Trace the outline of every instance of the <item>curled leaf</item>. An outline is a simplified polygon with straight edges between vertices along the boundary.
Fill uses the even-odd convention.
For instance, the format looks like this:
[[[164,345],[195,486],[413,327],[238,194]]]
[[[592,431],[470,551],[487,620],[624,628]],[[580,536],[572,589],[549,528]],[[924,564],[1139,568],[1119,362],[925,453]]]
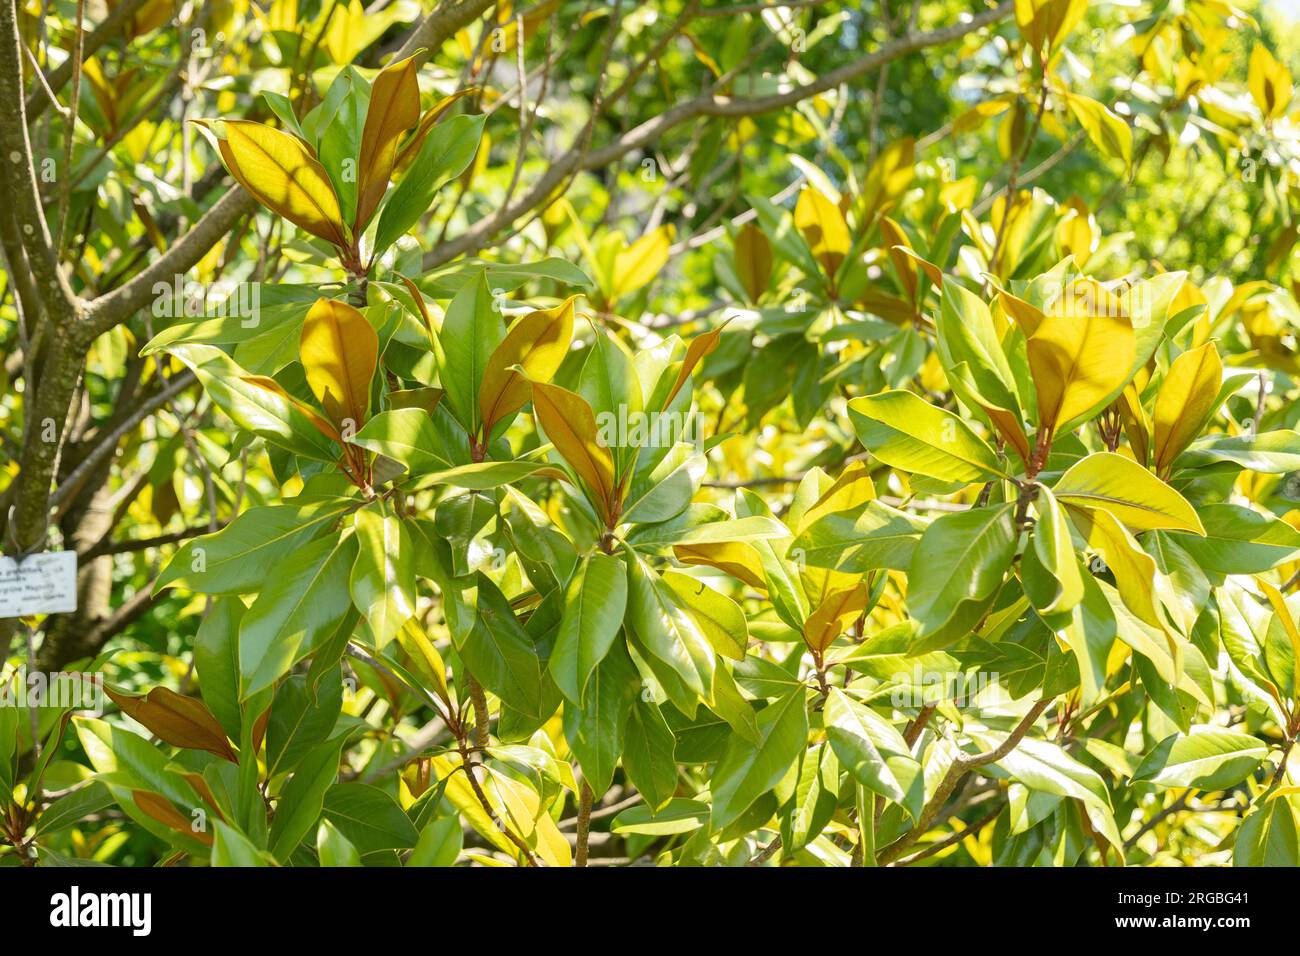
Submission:
[[[130,695],[106,688],[105,693],[123,712],[137,721],[166,743],[186,749],[203,750],[236,763],[236,757],[219,722],[200,700],[178,694],[164,687],[155,687],[143,696]]]

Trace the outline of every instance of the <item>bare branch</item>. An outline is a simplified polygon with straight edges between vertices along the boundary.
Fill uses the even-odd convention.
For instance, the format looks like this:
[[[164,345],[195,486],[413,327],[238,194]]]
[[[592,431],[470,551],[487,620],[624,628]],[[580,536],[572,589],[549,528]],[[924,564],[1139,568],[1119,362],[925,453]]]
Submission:
[[[420,63],[426,62],[442,45],[445,41],[474,20],[495,3],[495,0],[451,0],[439,4],[408,37],[394,56],[394,60],[402,60],[423,47],[426,52],[421,56]]]
[[[856,61],[782,93],[756,98],[729,98],[713,92],[680,103],[636,127],[608,145],[590,152],[581,147],[581,141],[551,164],[546,172],[522,198],[477,222],[456,238],[440,244],[424,256],[423,266],[428,271],[460,255],[481,249],[498,233],[508,228],[520,217],[552,196],[573,172],[607,166],[629,152],[652,143],[677,126],[705,116],[748,116],[784,108],[881,68],[886,63],[925,48],[950,43],[1010,15],[1014,4],[1008,0],[994,9],[976,15],[962,23],[921,34],[911,34],[891,41]]]
[[[59,325],[69,324],[78,312],[77,299],[59,270],[49,230],[40,201],[25,113],[21,106],[0,123],[0,176],[5,200],[17,220],[19,234],[39,292],[51,318]],[[23,104],[22,40],[19,33],[15,0],[3,0],[0,4],[0,99],[8,103]]]
[[[117,289],[95,300],[88,308],[85,337],[88,342],[123,321],[148,303],[154,295],[154,286],[159,283],[170,284],[176,275],[182,275],[196,264],[225,235],[238,220],[258,209],[257,201],[241,186],[233,186],[199,219],[188,233],[148,267]]]

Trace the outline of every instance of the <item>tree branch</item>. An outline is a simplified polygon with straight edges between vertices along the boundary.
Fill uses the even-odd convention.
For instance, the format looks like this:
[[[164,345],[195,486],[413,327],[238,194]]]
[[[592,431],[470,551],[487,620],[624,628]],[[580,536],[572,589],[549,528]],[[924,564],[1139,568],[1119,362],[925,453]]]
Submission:
[[[123,32],[124,28],[148,0],[122,0],[97,27],[83,38],[83,59],[89,59],[103,46]],[[57,93],[72,78],[74,67],[73,59],[69,57],[49,74],[46,80],[50,93]],[[48,96],[43,92],[34,92],[26,99],[25,108],[28,122],[35,121],[51,103]]]
[[[425,51],[417,62],[421,65],[440,49],[444,42],[495,4],[496,0],[444,0],[430,13],[408,37],[392,58],[396,61],[412,55],[422,47]]]
[[[155,294],[154,286],[159,283],[171,285],[177,275],[183,275],[208,253],[239,219],[258,209],[258,202],[241,186],[233,186],[207,211],[183,237],[154,262],[117,289],[93,301],[88,307],[83,337],[87,343],[131,316],[134,312],[148,304]]]
[[[959,782],[969,771],[1001,759],[1014,750],[1050,703],[1050,698],[1044,698],[1032,706],[1022,719],[1001,744],[989,751],[973,754],[961,754],[956,757],[914,826],[894,843],[878,853],[879,865],[886,865],[895,861],[929,829]]]
[[[58,325],[70,325],[77,316],[79,302],[59,269],[47,223],[42,209],[23,104],[22,40],[19,33],[15,0],[0,0],[0,100],[20,106],[0,123],[0,180],[3,184],[4,198],[16,218],[19,234],[40,295],[51,319]]]
[[[496,234],[512,225],[518,218],[548,199],[572,172],[607,166],[627,153],[653,142],[675,127],[705,116],[748,116],[784,108],[853,80],[909,53],[954,41],[1009,16],[1013,9],[1013,2],[1005,2],[996,8],[983,12],[962,23],[921,34],[910,34],[889,42],[858,60],[823,75],[815,80],[781,93],[757,98],[731,98],[712,92],[681,103],[632,129],[610,144],[593,151],[584,150],[579,143],[552,163],[545,174],[519,200],[480,220],[456,238],[442,243],[425,255],[422,266],[429,271],[460,255],[481,249]]]

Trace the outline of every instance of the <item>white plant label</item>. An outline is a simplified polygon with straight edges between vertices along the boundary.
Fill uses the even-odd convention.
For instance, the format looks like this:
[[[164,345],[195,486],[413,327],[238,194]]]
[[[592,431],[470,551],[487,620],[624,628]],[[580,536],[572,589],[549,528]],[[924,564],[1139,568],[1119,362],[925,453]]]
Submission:
[[[75,611],[77,602],[76,583],[77,560],[74,550],[33,554],[19,561],[9,557],[0,557],[0,618],[14,617],[46,613],[66,613]]]

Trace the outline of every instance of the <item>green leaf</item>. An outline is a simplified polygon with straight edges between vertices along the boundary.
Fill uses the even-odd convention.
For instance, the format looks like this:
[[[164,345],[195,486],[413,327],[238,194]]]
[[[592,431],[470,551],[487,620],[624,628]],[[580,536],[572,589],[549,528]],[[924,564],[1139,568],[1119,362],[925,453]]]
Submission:
[[[238,597],[227,597],[215,601],[197,630],[193,646],[193,662],[203,691],[203,700],[232,740],[239,740],[242,715],[240,705],[239,682],[238,634],[246,608]]]
[[[93,781],[56,799],[43,810],[37,820],[35,835],[40,836],[57,832],[78,822],[112,805],[114,801],[112,794],[103,786]]]
[[[585,705],[581,707],[565,704],[563,722],[565,738],[582,768],[584,777],[598,798],[610,787],[617,763],[623,753],[625,733],[633,703],[639,695],[641,687],[638,671],[622,644],[616,644],[606,655],[588,682]]]
[[[418,841],[419,835],[407,815],[390,795],[376,787],[359,783],[340,783],[331,787],[326,793],[322,812],[326,821],[332,824],[351,843],[362,856],[385,849],[409,849]]]
[[[346,66],[337,76],[333,84],[342,86],[345,92],[331,111],[328,122],[318,128],[319,140],[318,153],[336,192],[344,222],[352,224],[356,212],[359,176],[364,174],[357,166],[360,146],[370,94],[369,85],[351,66]],[[345,166],[350,163],[350,170]]]
[[[701,506],[692,505],[682,514],[665,522],[639,526],[627,536],[627,541],[639,548],[660,547],[670,545],[693,545],[736,542],[755,542],[787,537],[790,533],[788,528],[770,515],[754,515],[730,518],[720,509],[705,505]]]
[[[949,376],[950,384],[962,400],[972,406],[989,406],[1018,412],[1020,401],[1014,390],[1014,377],[989,308],[981,298],[945,275],[942,284],[942,294],[937,325],[937,348],[945,368],[961,372]]]
[[[711,700],[715,659],[713,648],[699,626],[681,605],[674,593],[645,561],[628,549],[628,592],[627,623],[639,647],[647,652],[647,662],[658,675],[667,672],[670,684],[665,687],[682,713],[693,714],[696,699]],[[672,675],[682,686],[683,693],[673,693],[670,688]]]
[[[1008,504],[943,515],[930,524],[921,537],[911,561],[907,599],[909,613],[921,626],[921,637],[937,631],[958,613],[961,604],[982,602],[992,596],[1001,583],[1014,555],[1018,534],[1015,527],[1013,506]]]
[[[707,825],[710,812],[709,805],[700,801],[682,798],[674,798],[656,812],[650,807],[644,804],[630,808],[618,814],[611,823],[611,832],[637,834],[652,836],[661,836],[695,832]]]
[[[341,736],[317,745],[300,760],[296,770],[280,794],[270,832],[269,840],[272,853],[280,862],[286,862],[298,846],[312,831],[320,817],[326,792],[333,786],[337,777],[341,752],[346,737]]]
[[[1300,867],[1300,835],[1291,801],[1286,793],[1279,792],[1255,806],[1243,821],[1237,832],[1233,852],[1233,865],[1239,867]]]
[[[1091,575],[1082,575],[1083,597],[1069,612],[1056,615],[1049,619],[1049,624],[1074,654],[1079,669],[1080,701],[1086,708],[1101,696],[1105,685],[1109,653],[1119,633],[1116,613],[1099,585]]]
[[[663,572],[662,579],[672,590],[697,623],[716,652],[737,662],[744,659],[748,641],[748,628],[744,612],[734,600],[706,585],[700,579],[676,571],[668,570]]]
[[[667,724],[658,706],[637,700],[632,706],[625,732],[623,763],[628,779],[654,811],[662,808],[672,797],[677,785],[677,769],[675,761],[675,736]]]
[[[246,700],[262,689],[269,687],[328,636],[344,617],[349,605],[348,578],[357,550],[355,538],[347,537],[339,541],[324,539],[299,550],[285,559],[242,619],[239,635],[239,656],[242,700]]]
[[[422,408],[403,408],[382,412],[371,419],[353,436],[352,443],[387,457],[403,465],[411,476],[419,476],[453,468],[450,452],[444,445],[429,414]]]
[[[154,586],[155,593],[168,586],[181,586],[202,593],[218,595],[249,593],[261,590],[275,575],[286,558],[296,553],[347,510],[350,504],[342,500],[254,507],[236,517],[228,526],[212,534],[201,536],[185,543],[176,551]]]
[[[575,572],[566,591],[563,615],[548,666],[556,684],[569,700],[578,706],[583,703],[587,682],[618,637],[627,603],[627,570],[620,558],[595,552],[584,559]]]
[[[343,693],[341,670],[336,664],[313,694],[306,675],[293,675],[276,690],[266,731],[266,775],[268,779],[278,773],[293,769],[313,749],[331,735],[341,712]]]
[[[240,427],[294,454],[333,464],[338,458],[341,450],[338,444],[324,434],[293,401],[283,395],[248,381],[249,373],[218,348],[205,345],[176,345],[169,348],[169,352],[192,369],[209,397]]]
[[[758,540],[749,543],[759,558],[771,602],[778,616],[792,628],[799,630],[811,610],[798,573],[780,556],[788,551],[788,541]],[[775,521],[767,504],[753,490],[741,488],[736,497],[737,515],[743,520],[751,516],[765,518]]]
[[[475,491],[489,490],[517,482],[551,466],[545,461],[516,460],[512,461],[484,461],[456,466],[443,471],[437,471],[425,475],[412,485],[412,490],[422,489],[442,484]]]
[[[11,799],[11,792],[15,781],[17,746],[18,748],[19,707],[2,706],[0,710],[0,805],[7,806]],[[0,682],[0,692],[10,693],[16,688],[12,682],[17,681],[17,675],[7,675],[3,682]]]
[[[354,606],[366,617],[377,648],[381,649],[391,641],[401,627],[415,612],[415,587],[414,548],[403,522],[395,515],[385,513],[382,505],[370,504],[358,510],[354,516],[355,535],[358,545],[356,557],[350,572],[349,587]]]
[[[136,789],[143,789],[160,794],[172,802],[191,808],[201,806],[199,796],[183,777],[168,770],[168,759],[162,750],[140,736],[96,718],[77,717],[74,721],[78,738],[94,770],[100,775],[119,774]]]
[[[1283,474],[1300,470],[1300,434],[1292,430],[1277,430],[1254,435],[1234,436],[1208,436],[1194,442],[1175,462],[1176,467],[1195,468],[1227,463],[1260,473]]]
[[[320,866],[329,868],[362,866],[360,855],[357,849],[342,833],[337,827],[328,820],[322,820],[317,831],[316,846]]]
[[[420,279],[419,286],[431,297],[437,299],[450,299],[469,281],[476,278],[480,269],[485,271],[490,287],[506,293],[514,291],[529,281],[536,279],[551,279],[562,286],[592,288],[592,281],[582,270],[565,259],[549,258],[527,263],[507,263],[472,257],[452,263],[439,272],[427,274]]]
[[[143,358],[173,346],[186,344],[219,345],[234,345],[264,336],[279,334],[297,339],[300,335],[302,323],[312,302],[320,295],[317,289],[311,287],[252,284],[221,302],[217,310],[226,314],[192,321],[178,321],[159,331],[139,352]],[[285,296],[284,289],[295,290],[295,301],[274,301]],[[177,294],[173,293],[171,311],[176,312],[180,307]]]
[[[1104,782],[1098,774],[1066,753],[1062,748],[1052,742],[1027,737],[995,764],[1014,778],[1033,790],[1081,800],[1086,804],[1109,812],[1111,807],[1109,795]],[[991,741],[986,737],[981,742],[993,747],[1002,740]]]
[[[1071,611],[1084,598],[1084,583],[1064,511],[1049,488],[1040,488],[1035,506],[1038,516],[1031,536],[1032,548],[1026,548],[1022,561],[1022,576],[1027,594],[1036,608],[1043,614],[1056,614]]]
[[[494,583],[481,572],[477,572],[476,578],[478,601],[478,615],[471,630],[458,649],[470,671],[482,684],[515,710],[538,720],[544,720],[549,714],[543,713],[543,665],[536,646],[526,630],[520,625],[508,601]]]
[[[446,392],[446,398],[456,418],[471,436],[478,432],[480,415],[477,394],[486,368],[494,351],[504,337],[505,331],[484,271],[480,271],[476,278],[466,283],[448,305],[441,329],[435,341],[435,354],[439,370],[440,383]]]
[[[464,171],[478,150],[486,114],[473,116],[457,116],[436,125],[427,137],[415,159],[391,194],[380,215],[375,240],[375,252],[382,253],[419,221],[431,206],[438,190]]]
[[[824,709],[824,719],[828,738],[841,764],[866,788],[904,806],[914,819],[919,817],[924,799],[924,777],[920,764],[916,761],[902,736],[894,726],[874,711],[852,699],[838,688],[832,687]]]
[[[730,739],[726,750],[709,780],[712,797],[711,828],[715,833],[732,823],[762,795],[773,788],[787,773],[807,745],[808,725],[804,689],[800,687],[765,708],[758,715],[760,742],[756,745],[737,736]]]
[[[917,543],[930,523],[929,519],[908,514],[876,500],[872,500],[851,509],[826,515],[814,521],[791,545],[788,553],[792,559],[801,560],[812,566],[859,574],[878,569],[906,570],[910,565]]]
[[[599,331],[583,364],[576,392],[591,406],[598,428],[598,435],[602,440],[610,435],[617,436],[619,421],[635,422],[645,406],[642,391],[630,351],[620,340],[603,331]],[[610,448],[617,475],[622,476],[636,457],[638,448],[628,442],[615,442]]]
[[[464,835],[462,825],[458,817],[450,816],[430,821],[420,832],[420,836],[415,848],[405,863],[405,867],[449,867],[454,864],[462,849]]]
[[[972,482],[993,480],[1007,475],[995,452],[958,416],[930,404],[909,391],[891,390],[851,400],[848,407],[854,430],[863,444],[880,461],[904,471],[928,476],[944,481]]]
[[[265,867],[271,865],[265,853],[257,848],[248,838],[221,820],[214,820],[215,833],[214,842],[211,857],[211,865],[215,867]]]
[[[1191,532],[1202,536],[1205,532],[1195,509],[1175,490],[1130,458],[1108,452],[1096,452],[1081,459],[1063,474],[1052,490],[1062,504],[1088,509],[1104,509],[1135,531],[1162,529]]]
[[[1201,505],[1196,511],[1205,528],[1205,537],[1180,534],[1171,536],[1203,569],[1226,574],[1254,574],[1269,570],[1300,555],[1300,532],[1284,521],[1239,505],[1228,503]]]
[[[802,848],[819,835],[832,818],[837,806],[839,790],[839,763],[832,746],[825,742],[805,751],[796,783],[794,797],[791,803],[788,825],[784,824],[782,829],[783,847],[793,851]]]
[[[1268,753],[1268,747],[1258,738],[1242,733],[1204,726],[1195,728],[1187,735],[1176,734],[1164,739],[1144,757],[1134,776],[1134,780],[1141,780],[1168,787],[1194,787],[1210,790],[1219,790],[1235,785],[1250,776]]]
[[[678,443],[651,473],[633,482],[628,494],[621,520],[631,523],[652,523],[669,520],[679,514],[689,505],[706,473],[707,461],[704,455],[694,450],[692,445]]]

